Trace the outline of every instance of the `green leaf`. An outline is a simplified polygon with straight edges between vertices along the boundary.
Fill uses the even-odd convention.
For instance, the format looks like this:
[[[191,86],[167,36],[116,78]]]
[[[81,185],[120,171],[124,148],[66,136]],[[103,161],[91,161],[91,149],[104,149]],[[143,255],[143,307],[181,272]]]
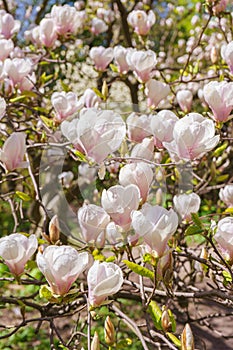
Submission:
[[[155,301],[152,300],[149,304],[148,308],[149,314],[150,314],[154,324],[157,330],[162,330],[161,321],[162,312],[158,305]]]
[[[92,90],[97,94],[95,95],[99,96],[102,100],[104,97],[100,91],[96,88],[92,88]]]
[[[220,156],[227,147],[228,146],[228,142],[225,142],[224,144],[219,147],[213,152],[213,156],[217,157]]]
[[[172,325],[172,332],[176,332],[176,321],[174,315],[170,309],[167,310],[170,318],[170,321]]]
[[[220,175],[216,177],[216,180],[218,183],[227,181],[229,177],[229,174],[223,174],[225,175]]]
[[[77,150],[72,150],[72,151],[75,155],[81,162],[87,162],[86,156],[79,151]]]
[[[202,233],[203,231],[203,229],[196,225],[191,225],[193,226],[190,226],[186,229],[185,234],[187,236],[198,234]]]
[[[169,332],[166,333],[166,334],[169,339],[179,348],[181,348],[181,342],[176,336]]]
[[[45,285],[42,285],[40,288],[39,293],[40,297],[45,299],[52,303],[61,303],[62,299],[62,296],[57,295],[52,292],[49,286]]]
[[[31,197],[27,194],[23,192],[19,191],[16,191],[15,193],[17,197],[18,197],[24,201],[30,201],[31,199]]]
[[[127,266],[128,268],[137,274],[144,277],[150,278],[152,281],[153,283],[154,279],[154,272],[142,266],[135,263],[131,262],[127,260],[123,260],[123,261]]]
[[[227,214],[228,213],[233,214],[233,207],[229,208],[227,208],[223,213],[223,214]]]
[[[230,273],[227,271],[222,271],[222,275],[223,275],[225,281],[228,283],[232,282],[232,278]]]
[[[41,76],[40,79],[42,83],[43,84],[47,82],[53,78],[55,76],[53,74],[47,75],[46,75],[45,71]]]
[[[48,118],[44,116],[40,116],[40,117],[44,124],[50,128],[53,126],[53,120]]]
[[[36,98],[38,96],[35,92],[27,90],[23,90],[25,91],[22,91],[22,95],[29,97],[33,97]]]
[[[112,71],[116,73],[120,72],[119,71],[117,66],[113,64],[111,64],[109,65]]]
[[[11,104],[12,103],[17,102],[23,100],[28,96],[25,95],[22,95],[18,96],[14,98],[10,99]]]
[[[107,262],[113,262],[117,259],[116,258],[115,256],[111,256],[107,258],[106,261]]]
[[[200,228],[202,228],[202,223],[200,219],[199,218],[198,214],[194,213],[191,213],[191,216],[194,223]]]
[[[61,80],[60,79],[60,83],[62,87],[62,89],[66,92],[67,92],[71,91],[69,86],[66,84]]]
[[[42,285],[40,288],[39,293],[40,297],[49,300],[53,295],[50,289],[47,285]]]

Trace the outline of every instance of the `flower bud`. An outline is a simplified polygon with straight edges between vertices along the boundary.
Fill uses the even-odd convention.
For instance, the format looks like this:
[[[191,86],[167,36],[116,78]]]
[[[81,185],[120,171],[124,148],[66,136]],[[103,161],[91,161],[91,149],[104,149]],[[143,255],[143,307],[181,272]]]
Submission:
[[[105,337],[105,341],[108,345],[112,345],[115,341],[115,329],[113,324],[109,316],[107,316],[105,321],[104,328]]]
[[[200,258],[203,259],[207,260],[208,258],[208,252],[204,246],[201,251]]]
[[[108,88],[106,80],[105,79],[102,86],[102,90],[101,90],[103,97],[103,98],[105,102],[109,94]]]
[[[91,345],[91,350],[100,350],[100,344],[99,337],[97,332],[95,332]]]
[[[51,220],[49,226],[49,237],[52,244],[56,244],[60,237],[60,230],[58,216],[56,215],[54,215]]]
[[[217,64],[216,63],[218,60],[218,52],[215,46],[214,45],[211,49],[210,56],[211,61],[213,64]]]
[[[190,328],[189,324],[186,324],[184,329],[181,335],[181,350],[194,350],[194,340],[191,328]]]
[[[161,320],[161,324],[164,331],[167,332],[171,329],[172,324],[171,323],[169,314],[167,309],[165,307],[162,313]]]

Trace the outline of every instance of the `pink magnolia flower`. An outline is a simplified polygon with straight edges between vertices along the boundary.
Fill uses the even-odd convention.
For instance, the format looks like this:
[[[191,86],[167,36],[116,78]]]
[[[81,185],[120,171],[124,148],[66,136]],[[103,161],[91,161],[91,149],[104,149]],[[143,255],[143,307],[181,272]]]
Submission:
[[[5,115],[6,109],[6,102],[4,98],[0,97],[0,119]]]
[[[122,228],[111,221],[106,227],[106,239],[107,243],[112,245],[116,247],[122,246],[124,242],[124,238],[122,230]]]
[[[116,224],[120,226],[126,231],[130,228],[131,222],[131,212],[137,209],[139,205],[140,199],[140,193],[139,189],[136,185],[132,184],[125,187],[119,185],[111,186],[108,190],[104,189],[101,198],[101,202],[102,206]]]
[[[96,15],[107,23],[111,23],[113,22],[115,18],[115,14],[113,10],[104,8],[103,7],[99,7],[98,9],[97,7]]]
[[[132,226],[137,234],[143,237],[144,242],[148,245],[150,249],[154,251],[158,257],[162,257],[166,249],[168,240],[175,232],[177,228],[178,224],[178,217],[176,213],[171,209],[169,211],[162,207],[157,205],[153,206],[147,203],[143,205],[141,210],[132,212]]]
[[[56,120],[61,121],[72,115],[76,112],[83,107],[83,105],[80,101],[79,102],[75,93],[71,92],[65,93],[67,92],[61,91],[63,92],[54,92],[51,97],[51,101],[54,108],[56,112]]]
[[[42,43],[40,37],[40,26],[38,25],[34,27],[25,31],[24,33],[24,37],[27,42],[32,42],[35,46],[40,47],[42,46]]]
[[[227,44],[223,45],[221,49],[221,55],[222,57],[226,62],[229,67],[231,73],[233,74],[233,41],[232,41]]]
[[[140,35],[145,35],[148,33],[155,22],[156,18],[154,13],[151,9],[148,13],[148,14],[144,11],[139,10],[135,10],[131,12],[130,12],[127,19],[129,24],[133,27],[135,32]]]
[[[216,15],[224,11],[225,11],[226,7],[228,3],[228,0],[221,0],[215,5],[214,5],[212,9],[213,9],[213,13]],[[217,3],[213,0],[208,1],[210,2],[212,1],[213,3]]]
[[[178,118],[172,111],[168,110],[163,110],[158,113],[153,115],[152,116],[150,126],[155,139],[155,143],[156,147],[161,148],[163,147],[163,142],[171,142],[173,139],[173,133],[174,127],[176,123],[179,119]]]
[[[222,188],[220,189],[219,194],[219,198],[229,207],[233,207],[233,184],[229,184]]]
[[[152,115],[145,115],[147,114],[138,115],[137,113],[133,112],[128,117],[126,121],[127,127],[127,133],[130,140],[134,142],[142,142],[144,138],[145,138],[152,135],[152,132],[150,126]]]
[[[190,112],[192,104],[193,99],[193,95],[191,91],[189,90],[179,90],[176,95],[177,101],[182,111],[184,111],[186,113]]]
[[[233,108],[233,82],[228,83],[224,81],[222,82],[213,81],[204,86],[203,94],[204,92],[204,98],[207,103],[211,109],[214,115],[213,117],[216,121],[220,122],[224,122],[227,121],[230,114]]]
[[[52,7],[51,14],[51,18],[54,20],[56,28],[56,32],[60,35],[64,35],[68,33],[74,33],[76,32],[78,27],[81,25],[79,16],[77,10],[73,7],[70,6],[66,4],[67,5],[59,6],[55,5]]]
[[[135,145],[132,150],[130,156],[133,158],[139,158],[146,159],[150,161],[152,161],[154,158],[154,142],[153,138],[144,138],[142,142]]]
[[[84,103],[82,104],[87,108],[98,108],[99,105],[101,101],[100,97],[91,89],[89,88],[87,89],[86,89],[83,95],[80,99],[80,103]]]
[[[137,162],[135,163],[127,164],[120,169],[119,176],[119,183],[124,186],[131,185],[129,184],[134,184],[138,187],[140,191],[140,195],[144,203],[146,201],[150,187],[152,183],[153,179],[153,172],[149,164],[148,164],[144,162]]]
[[[95,162],[100,163],[110,154],[118,149],[125,137],[126,131],[125,123],[124,122],[120,115],[111,110],[97,110],[93,108],[81,110],[79,119],[75,119],[71,122],[65,121],[61,124],[62,133],[79,149]]]
[[[145,92],[146,97],[147,95],[147,101],[148,107],[155,108],[157,107],[160,102],[168,96],[170,92],[170,88],[169,85],[168,85],[163,82],[158,81],[153,79],[150,79],[150,80],[146,82],[145,87],[146,87]]]
[[[126,59],[127,53],[129,52],[129,48],[126,48],[120,45],[114,47],[114,60],[118,68],[119,73],[124,74],[126,74],[129,70],[129,66]]]
[[[113,263],[95,261],[91,268],[89,269],[87,277],[88,289],[89,300],[91,305],[95,307],[96,306],[100,306],[104,302],[107,297],[117,293],[120,289],[123,283],[123,275],[121,270],[119,266]]]
[[[50,48],[54,46],[58,36],[57,33],[56,28],[56,24],[54,19],[50,18],[43,18],[40,23],[39,28],[40,42],[46,47]]]
[[[32,64],[30,59],[26,58],[12,58],[14,59],[7,58],[4,62],[4,70],[7,74],[13,85],[20,84],[27,75],[31,72],[32,68]]]
[[[15,21],[13,17],[11,14],[7,13],[3,10],[1,10],[0,13],[0,34],[6,39],[10,39],[13,35],[19,31],[20,27],[20,21],[16,20]]]
[[[113,48],[106,48],[102,46],[97,46],[99,47],[92,47],[89,54],[90,57],[94,62],[96,70],[103,71],[104,71],[109,64],[113,59],[114,54],[113,53]]]
[[[4,259],[5,263],[9,268],[10,272],[15,275],[18,276],[24,272],[25,265],[27,262],[35,252],[38,246],[36,235],[32,235],[27,238],[27,237],[21,234],[16,233],[0,239],[0,256]]]
[[[79,224],[81,228],[81,233],[82,237],[86,243],[92,243],[90,244],[96,243],[97,240],[100,234],[104,233],[105,236],[105,229],[107,225],[110,221],[110,217],[109,216],[105,210],[99,206],[92,204],[84,204],[78,211],[78,218]]]
[[[28,163],[24,161],[23,161],[26,150],[26,145],[25,141],[26,137],[26,134],[22,132],[15,132],[11,134],[11,135],[5,142],[1,151],[0,152],[0,159],[3,163],[4,166],[7,171],[11,171],[15,169],[20,167],[22,168],[27,167]]]
[[[217,242],[220,246],[226,259],[230,261],[231,265],[233,262],[233,217],[225,217],[218,222],[216,233],[214,237]]]
[[[36,259],[38,267],[45,277],[50,286],[52,292],[58,295],[63,295],[69,292],[72,285],[83,271],[88,267],[89,263],[89,256],[87,252],[78,253],[77,250],[70,246],[64,246],[66,245],[59,246],[53,245],[45,248],[43,253],[39,252]]]
[[[95,17],[95,18],[92,19],[91,26],[91,31],[94,35],[98,35],[107,31],[108,29],[108,25],[101,19]]]
[[[14,47],[13,41],[9,39],[10,40],[4,39],[0,39],[0,60],[3,61],[7,58],[12,51],[13,51]]]
[[[175,123],[173,133],[173,141],[169,142],[163,142],[163,146],[168,150],[172,158],[176,160],[182,159],[185,160],[193,160],[202,157],[206,153],[213,149],[217,145],[219,141],[219,135],[215,136],[215,129],[214,122],[208,119],[197,113],[191,113],[180,119]]]
[[[197,213],[199,210],[201,201],[199,196],[195,193],[185,194],[186,193],[182,194],[176,195],[173,198],[174,207],[175,211],[179,214],[180,218],[187,221],[191,220],[191,213]]]
[[[151,50],[144,51],[130,50],[127,54],[126,59],[128,64],[130,68],[134,73],[138,80],[143,83],[147,81],[151,78],[151,73],[154,68],[155,68],[157,61],[155,52]]]

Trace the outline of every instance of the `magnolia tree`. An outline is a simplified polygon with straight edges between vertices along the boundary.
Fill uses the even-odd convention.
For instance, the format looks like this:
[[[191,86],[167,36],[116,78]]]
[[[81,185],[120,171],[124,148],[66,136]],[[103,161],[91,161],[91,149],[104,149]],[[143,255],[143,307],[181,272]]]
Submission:
[[[232,337],[225,325],[233,313],[233,222],[232,123],[233,97],[233,10],[231,0],[175,1],[78,1],[72,4],[51,4],[46,0],[38,7],[31,6],[23,13],[22,4],[2,1],[0,13],[0,162],[1,211],[0,224],[0,302],[1,306],[0,343],[5,350],[30,329],[33,333],[20,348],[57,349],[179,349],[183,350],[208,349],[228,349],[227,340]],[[206,340],[207,336],[216,344],[216,348]],[[43,331],[47,336],[47,343],[43,343]]]

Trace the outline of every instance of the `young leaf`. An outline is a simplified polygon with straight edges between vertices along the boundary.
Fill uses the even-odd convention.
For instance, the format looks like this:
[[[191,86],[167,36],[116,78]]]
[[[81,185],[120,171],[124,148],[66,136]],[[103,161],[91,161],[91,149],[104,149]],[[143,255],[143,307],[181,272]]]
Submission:
[[[202,223],[200,219],[199,218],[198,214],[194,213],[191,213],[191,216],[194,223],[200,228],[202,228]]]
[[[203,232],[203,228],[202,230],[199,226],[195,225],[191,225],[193,226],[190,226],[186,229],[185,234],[186,236],[190,235],[201,234],[199,233]]]
[[[145,277],[150,278],[152,281],[153,283],[154,279],[154,272],[142,266],[135,263],[131,262],[127,260],[123,260],[123,261],[127,266],[128,268],[137,274],[142,276]]]
[[[18,197],[24,201],[30,201],[31,199],[31,197],[27,194],[23,192],[19,191],[16,191],[15,193],[17,197]]]
[[[167,336],[174,344],[175,345],[179,348],[181,348],[181,343],[180,341],[176,336],[169,332],[166,333]]]
[[[155,301],[152,300],[149,304],[148,309],[148,310],[150,314],[154,324],[157,330],[162,330],[161,321],[162,312],[158,305]]]

